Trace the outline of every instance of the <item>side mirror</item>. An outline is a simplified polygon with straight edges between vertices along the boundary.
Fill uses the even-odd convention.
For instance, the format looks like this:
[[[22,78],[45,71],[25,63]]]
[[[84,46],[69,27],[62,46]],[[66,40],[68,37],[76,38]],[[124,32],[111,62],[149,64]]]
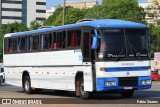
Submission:
[[[4,71],[3,67],[2,69],[1,67],[1,73],[5,72]]]
[[[95,37],[93,37],[92,44],[92,49],[97,49],[97,38]]]
[[[97,30],[94,30],[94,32],[95,36],[93,37],[92,44],[92,49],[97,49],[98,41],[98,35]]]

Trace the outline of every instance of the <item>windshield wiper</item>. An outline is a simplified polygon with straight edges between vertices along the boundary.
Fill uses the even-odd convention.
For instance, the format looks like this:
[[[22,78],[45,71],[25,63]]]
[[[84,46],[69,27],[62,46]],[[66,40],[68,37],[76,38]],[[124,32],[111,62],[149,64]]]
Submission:
[[[128,42],[129,47],[132,54],[138,57],[139,61],[141,59],[139,55],[141,53],[137,53],[136,50],[131,44],[127,36],[126,35],[126,39]],[[138,55],[137,56],[137,54],[138,54]]]
[[[123,47],[121,50],[117,55],[117,56],[114,61],[117,61],[121,58],[123,57],[117,57],[122,54],[125,50]]]

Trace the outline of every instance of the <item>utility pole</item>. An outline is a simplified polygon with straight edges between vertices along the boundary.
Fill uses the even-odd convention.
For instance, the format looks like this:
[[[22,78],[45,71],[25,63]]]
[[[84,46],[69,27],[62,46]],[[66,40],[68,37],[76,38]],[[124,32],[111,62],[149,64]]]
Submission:
[[[96,5],[98,5],[98,0],[96,0]]]
[[[62,25],[66,24],[65,23],[65,12],[66,0],[63,0],[63,18]]]

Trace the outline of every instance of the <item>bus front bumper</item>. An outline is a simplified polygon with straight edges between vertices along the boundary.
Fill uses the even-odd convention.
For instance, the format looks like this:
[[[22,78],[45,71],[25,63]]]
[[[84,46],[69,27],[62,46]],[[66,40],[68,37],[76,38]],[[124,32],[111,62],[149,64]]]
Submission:
[[[116,91],[121,90],[134,90],[143,89],[147,89],[151,88],[152,82],[151,78],[150,76],[147,76],[143,77],[125,77],[109,78],[97,78],[97,91],[105,91],[118,90]]]

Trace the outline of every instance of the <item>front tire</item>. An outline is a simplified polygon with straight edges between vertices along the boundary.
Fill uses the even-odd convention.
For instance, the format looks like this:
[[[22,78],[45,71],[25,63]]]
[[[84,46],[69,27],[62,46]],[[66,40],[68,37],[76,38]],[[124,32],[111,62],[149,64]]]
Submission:
[[[3,79],[0,75],[0,87]]]
[[[24,90],[26,94],[32,94],[33,90],[31,87],[30,77],[28,76],[27,75],[24,79]]]
[[[82,77],[80,80],[80,84],[79,88],[80,92],[80,97],[83,99],[88,99],[90,97],[90,93],[84,90],[84,82]]]
[[[123,91],[121,94],[121,96],[125,98],[129,98],[133,96],[134,90],[126,90],[128,91]]]

